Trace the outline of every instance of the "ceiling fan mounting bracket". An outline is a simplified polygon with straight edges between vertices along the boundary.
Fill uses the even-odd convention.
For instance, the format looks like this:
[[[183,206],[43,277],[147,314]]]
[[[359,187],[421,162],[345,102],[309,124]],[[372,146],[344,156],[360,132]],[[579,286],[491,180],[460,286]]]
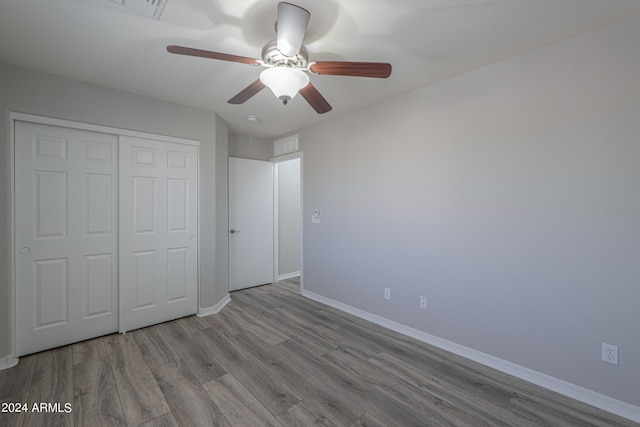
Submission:
[[[262,59],[265,65],[272,66],[286,66],[298,68],[306,68],[308,63],[308,54],[305,47],[301,46],[298,54],[294,56],[287,56],[281,53],[278,49],[276,40],[272,40],[265,44],[262,50]]]

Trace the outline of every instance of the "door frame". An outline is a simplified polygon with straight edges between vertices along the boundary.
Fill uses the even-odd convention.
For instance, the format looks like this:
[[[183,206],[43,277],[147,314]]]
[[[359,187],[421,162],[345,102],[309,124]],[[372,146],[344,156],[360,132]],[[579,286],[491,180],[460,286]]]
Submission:
[[[304,231],[303,198],[304,193],[303,188],[303,151],[299,151],[276,157],[270,159],[274,164],[274,271],[273,283],[277,283],[279,276],[279,253],[278,238],[279,234],[278,197],[278,163],[299,159],[300,161],[300,209],[299,213],[300,217],[300,252],[299,256],[300,260],[300,291],[304,290],[303,281],[303,235]]]
[[[119,128],[92,124],[13,111],[9,111],[8,121],[9,139],[8,137],[10,163],[9,168],[10,175],[9,180],[10,187],[9,200],[10,239],[10,262],[9,269],[10,283],[8,295],[9,305],[9,320],[10,350],[8,355],[0,359],[0,370],[12,367],[19,363],[19,359],[16,355],[16,307],[15,226],[15,122],[20,121],[90,131],[113,134],[117,136],[128,136],[196,146],[198,150],[198,191],[197,232],[197,270],[198,294],[198,309],[200,309],[200,255],[201,227],[200,223],[201,213],[201,172],[199,151],[200,141]]]

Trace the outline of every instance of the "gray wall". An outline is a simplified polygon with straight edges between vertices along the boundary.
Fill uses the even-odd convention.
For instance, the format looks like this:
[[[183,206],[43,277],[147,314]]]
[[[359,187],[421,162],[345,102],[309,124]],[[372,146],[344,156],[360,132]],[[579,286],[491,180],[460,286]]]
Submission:
[[[9,273],[10,229],[9,183],[10,173],[8,115],[10,111],[20,112],[159,134],[200,140],[201,167],[200,171],[201,203],[201,228],[202,236],[200,244],[201,276],[200,306],[206,308],[214,305],[228,293],[228,284],[216,282],[216,204],[214,198],[217,189],[215,167],[217,154],[224,155],[226,151],[226,139],[220,141],[216,148],[216,137],[221,138],[224,124],[214,113],[151,99],[0,63],[0,110],[4,117],[0,122],[0,163],[2,167],[0,174],[0,358],[10,354],[10,277]],[[218,211],[227,210],[219,205]]]
[[[283,275],[300,272],[300,236],[301,192],[300,159],[293,159],[286,161],[277,163],[278,171],[278,180],[277,184],[278,192],[278,268],[278,274]]]
[[[273,143],[270,141],[263,138],[256,137],[230,132],[229,135],[229,151],[228,155],[231,157],[235,157],[258,160],[263,160],[267,161],[273,157]]]
[[[634,19],[622,24],[608,27],[300,130],[300,141],[304,156],[304,289],[357,308],[635,405],[640,405],[640,308],[640,50],[640,19]],[[601,342],[620,346],[620,363],[618,367],[600,361]],[[314,208],[321,208],[322,224],[314,225],[309,222]],[[428,296],[428,311],[418,310],[420,295]],[[392,300],[383,300],[383,287],[391,288]]]

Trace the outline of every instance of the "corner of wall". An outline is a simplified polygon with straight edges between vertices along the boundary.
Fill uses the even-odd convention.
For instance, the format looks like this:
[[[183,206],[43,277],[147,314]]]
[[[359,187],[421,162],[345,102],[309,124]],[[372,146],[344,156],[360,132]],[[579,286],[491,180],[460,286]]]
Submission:
[[[16,357],[12,354],[11,354],[4,357],[0,357],[0,371],[11,368],[17,365],[20,359]]]
[[[229,128],[227,123],[216,114],[215,125],[215,139],[216,143],[215,150],[215,190],[214,194],[215,212],[215,296],[216,305],[221,303],[226,298],[228,298],[229,284],[228,257],[228,164],[229,142]]]
[[[204,308],[200,308],[197,314],[198,317],[206,317],[211,315],[216,314],[222,310],[231,300],[230,294],[227,293],[218,303],[211,307]]]

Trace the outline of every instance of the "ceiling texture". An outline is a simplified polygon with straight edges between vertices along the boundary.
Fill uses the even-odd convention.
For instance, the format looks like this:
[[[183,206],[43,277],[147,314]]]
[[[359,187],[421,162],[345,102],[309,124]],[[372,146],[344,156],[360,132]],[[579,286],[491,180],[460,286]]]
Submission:
[[[294,0],[290,2],[309,10],[311,17],[304,42],[311,61],[331,60],[389,62],[394,68],[388,79],[311,75],[311,81],[334,108],[328,113],[319,116],[299,94],[286,107],[266,88],[242,105],[230,105],[226,101],[258,78],[263,67],[171,54],[166,51],[166,45],[174,44],[261,59],[262,45],[275,38],[275,24],[278,0],[168,0],[158,20],[111,0],[0,0],[0,61],[137,94],[216,112],[227,122],[233,131],[252,136],[273,137],[415,89],[609,25],[640,15],[640,0]],[[247,121],[248,115],[260,117],[258,124]]]

